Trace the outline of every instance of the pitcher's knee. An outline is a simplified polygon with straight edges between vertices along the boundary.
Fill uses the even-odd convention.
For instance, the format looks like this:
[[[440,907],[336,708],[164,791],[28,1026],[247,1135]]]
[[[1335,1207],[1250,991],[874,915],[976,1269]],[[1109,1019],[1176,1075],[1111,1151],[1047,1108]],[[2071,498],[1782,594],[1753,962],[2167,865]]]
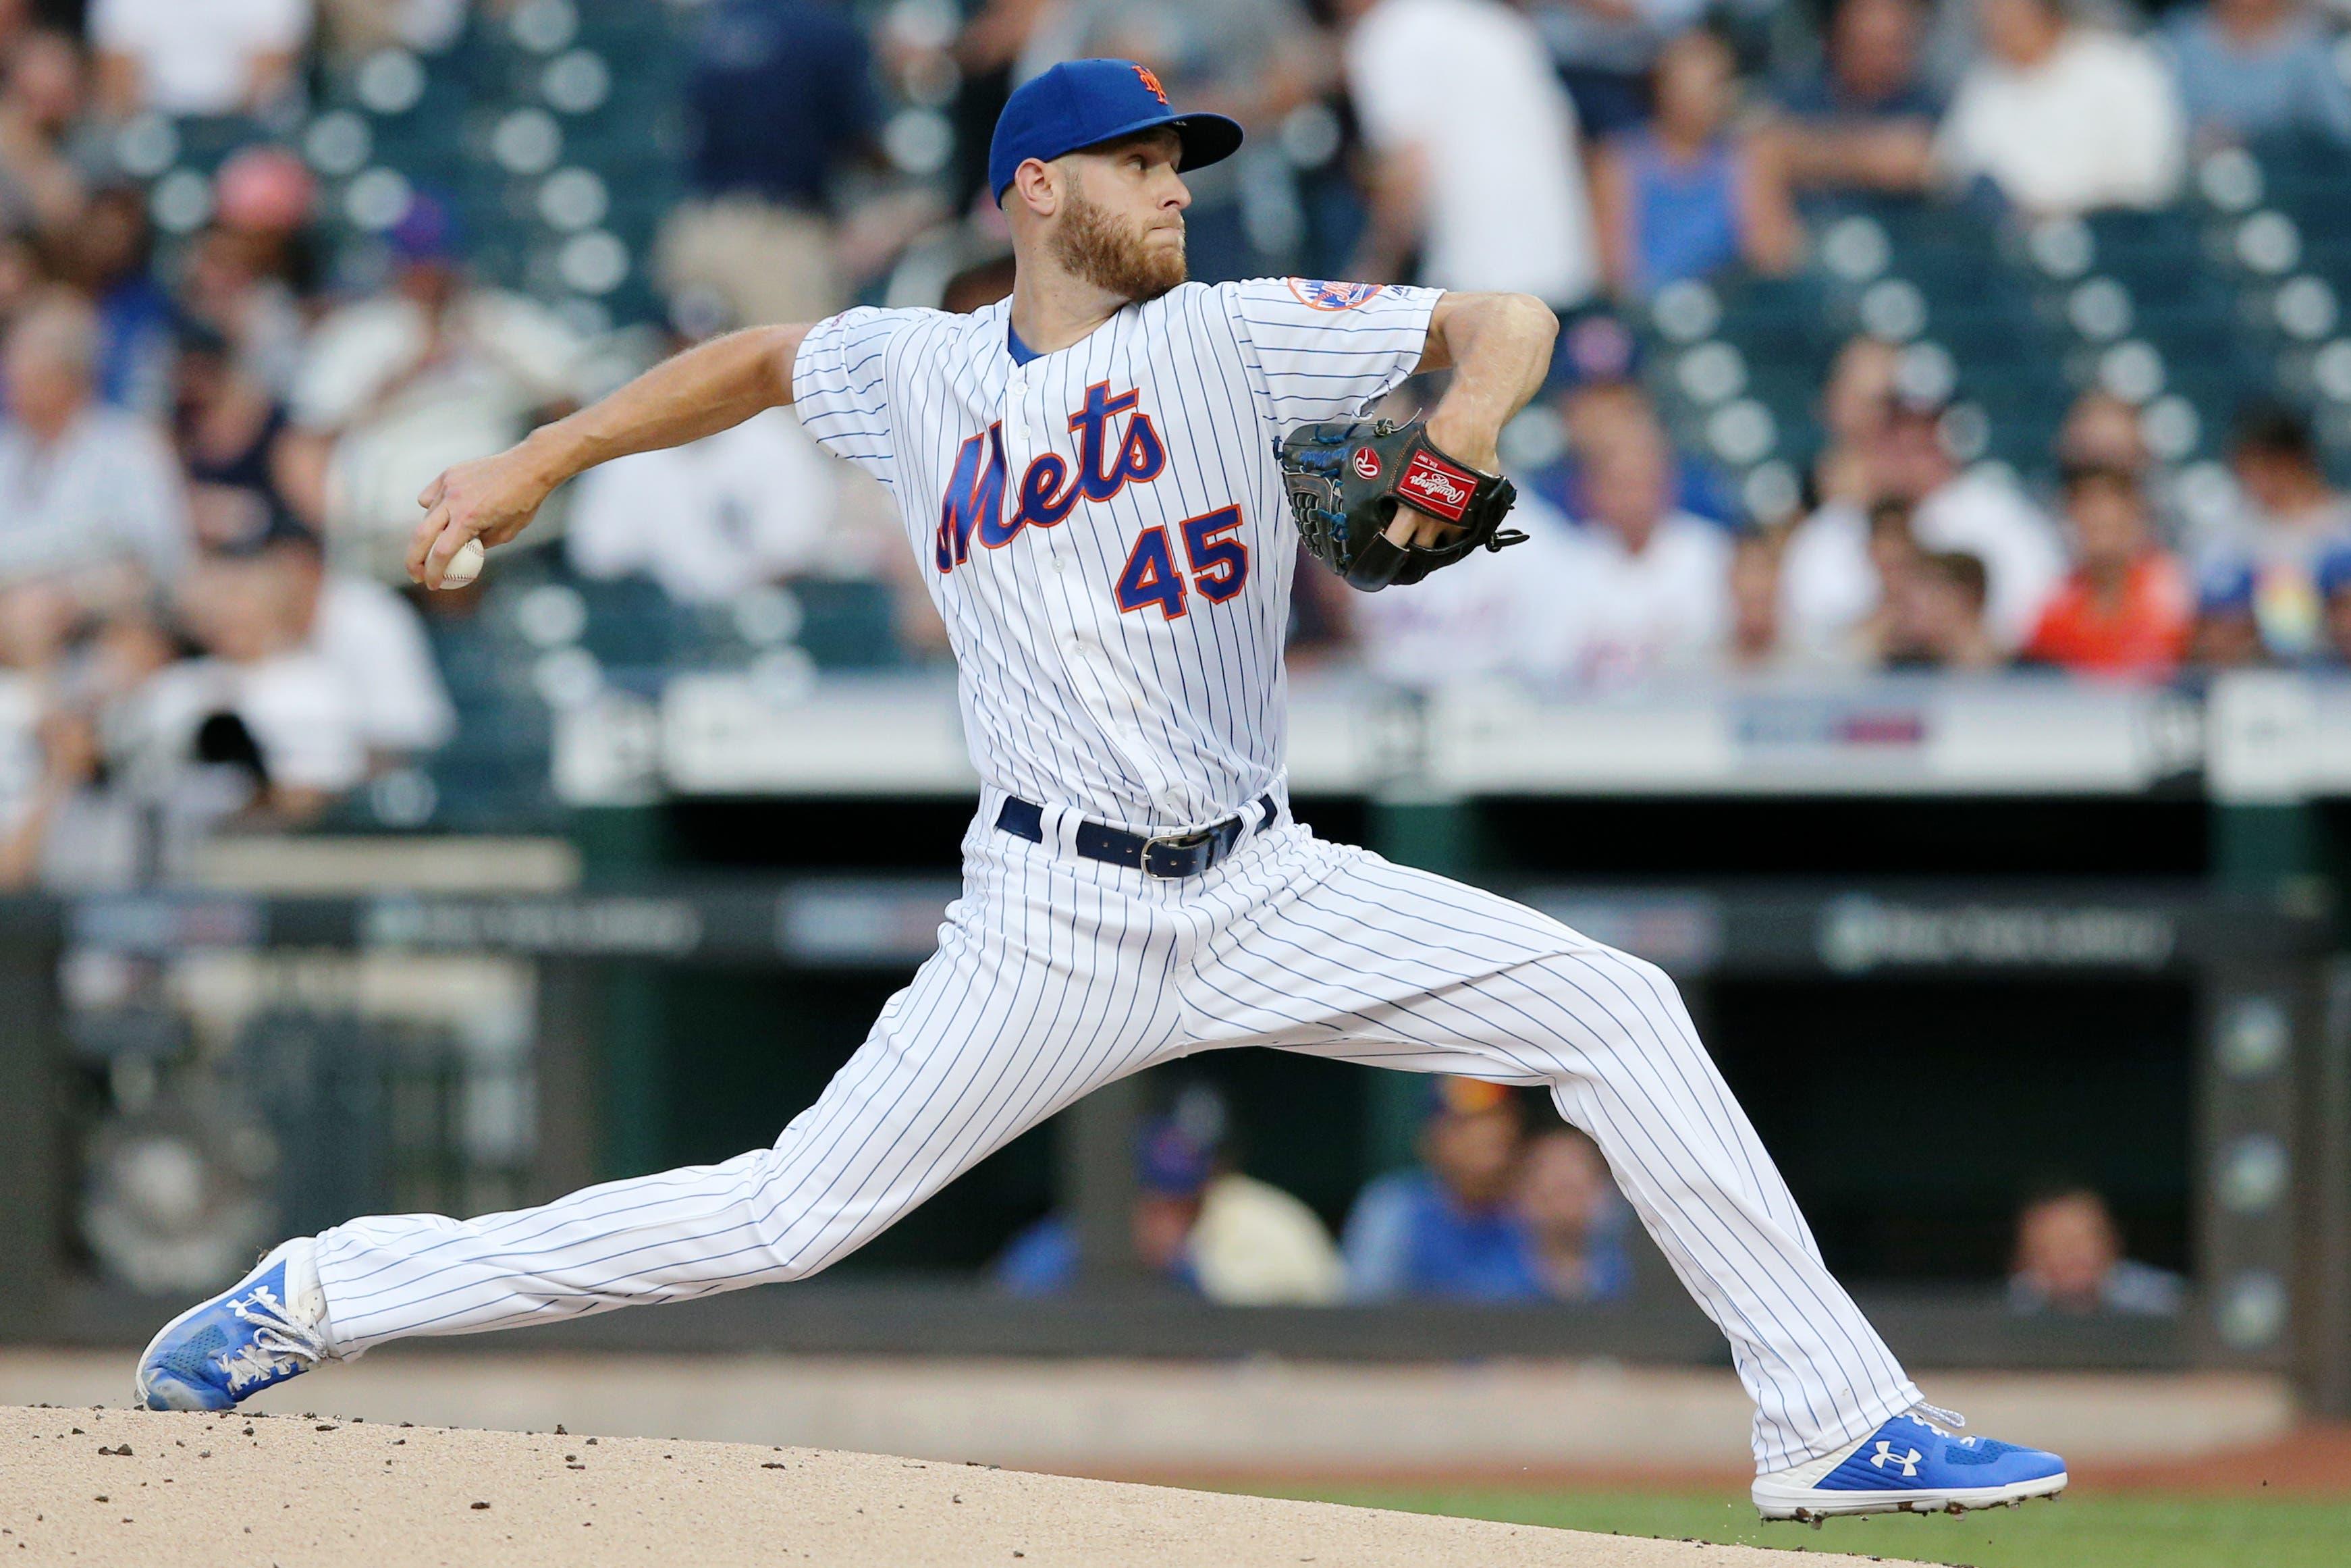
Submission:
[[[1628,1003],[1638,1011],[1677,1013],[1684,1010],[1677,985],[1667,971],[1652,961],[1614,948],[1598,946],[1578,950],[1558,967],[1578,993],[1605,1005]]]
[[[1543,967],[1552,979],[1552,998],[1576,1023],[1570,1040],[1586,1051],[1632,1050],[1645,1053],[1677,1050],[1696,1040],[1674,978],[1655,963],[1610,948],[1595,946],[1547,961]]]

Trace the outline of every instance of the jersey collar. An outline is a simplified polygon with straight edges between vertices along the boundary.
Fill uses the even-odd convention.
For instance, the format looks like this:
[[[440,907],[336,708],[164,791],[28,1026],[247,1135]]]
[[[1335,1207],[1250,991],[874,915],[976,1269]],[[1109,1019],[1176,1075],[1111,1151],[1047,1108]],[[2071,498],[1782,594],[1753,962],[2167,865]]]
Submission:
[[[1007,351],[1016,366],[1025,366],[1042,356],[1037,351],[1029,348],[1021,339],[1011,322],[1008,312],[1006,329],[1006,342]]]

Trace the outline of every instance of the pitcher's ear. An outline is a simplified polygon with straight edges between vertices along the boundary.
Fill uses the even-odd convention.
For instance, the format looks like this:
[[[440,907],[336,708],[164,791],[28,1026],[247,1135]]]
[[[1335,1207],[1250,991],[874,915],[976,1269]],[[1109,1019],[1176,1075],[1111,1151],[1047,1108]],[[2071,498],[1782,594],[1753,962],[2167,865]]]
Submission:
[[[1040,217],[1050,217],[1059,208],[1063,174],[1051,164],[1034,158],[1024,161],[1016,170],[1012,184],[1007,193],[1007,204],[1018,204]]]

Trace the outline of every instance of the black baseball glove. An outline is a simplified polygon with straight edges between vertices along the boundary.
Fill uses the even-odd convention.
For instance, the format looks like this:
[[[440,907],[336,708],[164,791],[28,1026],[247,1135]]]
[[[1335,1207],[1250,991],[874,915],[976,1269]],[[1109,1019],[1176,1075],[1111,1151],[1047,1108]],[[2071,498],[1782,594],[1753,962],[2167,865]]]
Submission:
[[[1384,420],[1329,422],[1304,425],[1290,433],[1275,448],[1296,524],[1306,549],[1362,591],[1375,591],[1392,584],[1411,584],[1479,549],[1496,550],[1526,540],[1526,533],[1499,527],[1515,501],[1515,488],[1504,478],[1473,470],[1430,445],[1417,420],[1400,425]],[[1384,537],[1400,502],[1454,527],[1442,544],[1399,546]]]

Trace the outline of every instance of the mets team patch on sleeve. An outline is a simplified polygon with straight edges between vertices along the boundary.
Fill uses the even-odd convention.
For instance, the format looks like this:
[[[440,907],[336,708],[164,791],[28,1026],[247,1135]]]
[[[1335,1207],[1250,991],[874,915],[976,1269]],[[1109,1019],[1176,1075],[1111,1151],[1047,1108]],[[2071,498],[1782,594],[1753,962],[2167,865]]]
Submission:
[[[1301,303],[1318,310],[1343,311],[1361,306],[1377,295],[1384,286],[1365,283],[1342,282],[1291,277],[1287,280],[1290,287]]]

